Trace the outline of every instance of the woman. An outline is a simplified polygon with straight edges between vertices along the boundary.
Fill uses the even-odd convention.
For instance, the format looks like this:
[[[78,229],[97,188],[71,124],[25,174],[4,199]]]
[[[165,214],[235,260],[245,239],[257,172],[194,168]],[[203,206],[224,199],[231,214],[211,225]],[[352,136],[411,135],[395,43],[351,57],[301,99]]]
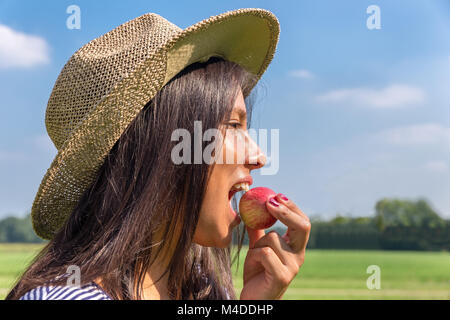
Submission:
[[[252,184],[250,172],[265,165],[265,157],[249,136],[246,130],[251,113],[250,92],[262,74],[254,74],[238,63],[211,55],[206,59],[199,59],[194,63],[188,63],[155,94],[125,129],[109,151],[91,184],[85,189],[68,216],[52,234],[42,227],[48,222],[40,212],[35,213],[33,223],[38,234],[47,235],[50,241],[35,259],[9,294],[8,299],[236,299],[232,281],[230,247],[233,231],[240,223],[239,217],[230,206],[230,198],[241,183]],[[240,299],[280,299],[303,262],[310,229],[309,219],[285,195],[280,194],[266,203],[269,212],[289,227],[283,238],[274,232],[265,234],[264,230],[247,229],[250,242],[244,266],[244,286],[240,295]],[[240,134],[246,142],[246,155],[244,163],[176,163],[173,158],[173,151],[178,142],[173,140],[173,132],[182,129],[194,136],[195,122],[201,123],[203,131],[217,128],[225,137],[218,146],[219,154],[236,154],[241,151],[235,140],[227,138]],[[221,16],[243,17],[267,12],[260,9],[241,9]],[[73,268],[78,269],[81,287],[68,285]],[[106,121],[102,127],[89,135],[97,137],[107,131]],[[68,192],[73,184],[68,183],[62,192]],[[66,139],[82,139],[71,133]],[[55,209],[50,217],[58,221]],[[208,141],[201,141],[203,151]],[[65,142],[58,151],[64,150]],[[83,121],[92,114],[83,117]]]

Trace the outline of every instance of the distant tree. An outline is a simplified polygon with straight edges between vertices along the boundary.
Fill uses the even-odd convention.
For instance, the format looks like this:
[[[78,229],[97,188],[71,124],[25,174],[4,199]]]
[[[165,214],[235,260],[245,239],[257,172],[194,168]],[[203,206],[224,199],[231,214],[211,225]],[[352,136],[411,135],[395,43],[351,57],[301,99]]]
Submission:
[[[379,230],[383,230],[387,227],[393,226],[414,227],[432,227],[445,226],[446,222],[433,210],[426,200],[422,199],[415,201],[395,199],[386,199],[386,198],[377,202],[375,206],[376,213],[375,216],[375,222]]]
[[[18,242],[35,243],[44,242],[35,233],[32,226],[31,219],[29,213],[25,218],[12,217],[8,217],[0,221],[0,242]]]
[[[352,223],[358,225],[365,225],[372,224],[374,220],[372,217],[357,217],[352,219]]]
[[[425,200],[421,199],[416,202],[416,209],[418,214],[416,216],[415,225],[424,225],[430,227],[442,227],[446,225],[446,221],[439,216],[431,207]]]
[[[342,216],[339,213],[337,216],[332,219],[331,219],[329,223],[332,225],[337,225],[348,224],[351,220],[351,218]]]

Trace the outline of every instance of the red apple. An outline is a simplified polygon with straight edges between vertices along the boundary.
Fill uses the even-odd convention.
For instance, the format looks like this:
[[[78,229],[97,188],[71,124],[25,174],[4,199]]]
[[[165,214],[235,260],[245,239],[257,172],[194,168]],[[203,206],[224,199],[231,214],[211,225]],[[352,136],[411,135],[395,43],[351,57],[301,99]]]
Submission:
[[[277,195],[273,190],[265,187],[257,187],[251,189],[245,193],[241,198],[239,204],[239,208],[241,219],[244,221],[245,225],[253,229],[264,229],[268,228],[274,224],[277,219],[272,216],[267,209],[266,205],[266,201]]]

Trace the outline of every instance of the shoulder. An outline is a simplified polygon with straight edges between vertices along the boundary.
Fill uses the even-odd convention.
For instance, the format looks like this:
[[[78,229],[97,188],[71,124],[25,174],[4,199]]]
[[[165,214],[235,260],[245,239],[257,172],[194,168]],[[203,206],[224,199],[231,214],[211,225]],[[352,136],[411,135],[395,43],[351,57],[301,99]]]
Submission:
[[[20,298],[20,300],[112,300],[96,283],[92,282],[83,286],[43,286],[37,287],[29,291]]]

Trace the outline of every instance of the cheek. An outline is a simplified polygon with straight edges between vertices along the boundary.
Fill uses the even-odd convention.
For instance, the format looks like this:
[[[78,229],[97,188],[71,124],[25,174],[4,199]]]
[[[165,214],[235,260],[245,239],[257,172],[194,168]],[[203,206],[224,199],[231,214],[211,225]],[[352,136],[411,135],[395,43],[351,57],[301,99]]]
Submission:
[[[197,226],[194,236],[194,242],[200,245],[208,247],[223,247],[227,245],[228,231],[228,225],[227,221],[223,217],[224,213],[222,208],[218,208],[216,204],[215,208],[209,210],[205,208],[205,210],[201,212]]]
[[[205,196],[200,213],[199,220],[199,225],[207,226],[217,228],[217,226],[221,226],[226,218],[225,211],[227,207],[227,200],[229,200],[225,197],[226,191],[222,188],[211,188]]]
[[[229,227],[231,222],[230,218],[229,207],[228,192],[227,187],[230,183],[229,179],[230,175],[229,165],[220,165],[216,164],[214,168],[210,179],[207,188],[200,212],[199,220],[197,226],[194,236],[194,242],[204,246],[210,246],[221,247],[226,246],[229,236]]]

